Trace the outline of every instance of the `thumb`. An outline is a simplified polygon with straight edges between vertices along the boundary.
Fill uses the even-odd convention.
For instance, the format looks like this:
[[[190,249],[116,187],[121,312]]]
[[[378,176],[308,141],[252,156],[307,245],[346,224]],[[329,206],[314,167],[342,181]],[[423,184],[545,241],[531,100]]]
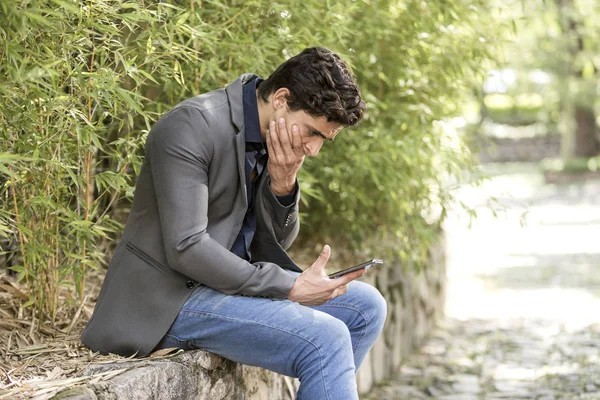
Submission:
[[[331,250],[329,245],[325,245],[316,261],[315,261],[311,267],[314,271],[322,275],[324,274],[325,266],[330,258]]]

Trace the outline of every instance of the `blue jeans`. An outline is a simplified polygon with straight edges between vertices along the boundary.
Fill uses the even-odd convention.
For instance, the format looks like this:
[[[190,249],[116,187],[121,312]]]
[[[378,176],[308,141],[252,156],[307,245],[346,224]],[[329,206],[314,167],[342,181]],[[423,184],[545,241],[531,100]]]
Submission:
[[[377,289],[363,282],[353,281],[345,294],[319,306],[304,306],[291,301],[233,295],[227,295],[203,285],[196,287],[169,330],[156,349],[175,347],[186,349],[203,349],[239,363],[261,367],[285,375],[299,378],[300,384],[297,400],[349,400],[358,399],[355,373],[381,332],[386,318],[386,302]]]

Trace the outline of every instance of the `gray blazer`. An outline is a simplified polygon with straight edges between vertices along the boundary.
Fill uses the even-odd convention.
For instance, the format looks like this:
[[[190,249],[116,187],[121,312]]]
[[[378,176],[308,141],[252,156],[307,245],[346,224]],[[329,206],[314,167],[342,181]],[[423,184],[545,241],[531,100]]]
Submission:
[[[301,272],[285,251],[297,236],[299,228],[298,217],[299,190],[294,203],[287,207],[280,204],[270,189],[268,171],[264,170],[256,192],[255,209],[257,228],[251,247],[253,262],[249,263],[229,251],[240,230],[248,205],[245,183],[245,138],[242,95],[242,84],[254,76],[246,73],[225,88],[194,97],[179,104],[159,120],[148,135],[145,149],[146,155],[136,186],[132,208],[121,239],[108,268],[93,314],[82,335],[82,342],[91,349],[103,353],[144,356],[148,355],[168,330],[196,285],[203,284],[228,294],[285,298],[296,278],[284,269]]]

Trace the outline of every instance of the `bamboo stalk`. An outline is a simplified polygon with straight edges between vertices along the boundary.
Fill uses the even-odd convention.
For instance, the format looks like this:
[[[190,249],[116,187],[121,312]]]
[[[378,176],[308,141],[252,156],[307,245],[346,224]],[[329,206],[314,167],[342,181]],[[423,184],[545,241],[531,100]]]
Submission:
[[[200,78],[199,75],[199,71],[197,67],[197,62],[194,67],[194,83],[195,93],[193,94],[199,94],[199,82]],[[194,38],[194,46],[195,56],[198,62],[198,40]],[[195,0],[190,0],[191,8],[191,14],[194,15],[194,19],[195,17]]]
[[[14,179],[14,172],[10,164],[8,167],[11,173],[11,191],[13,196],[13,200],[15,212],[15,223],[19,235],[19,239],[21,252],[25,274],[25,280],[28,288],[29,288],[28,269],[27,262],[24,249],[24,237],[22,231],[19,227],[20,221],[20,217],[19,210],[17,202],[16,193],[15,186],[16,188],[16,183]]]
[[[43,319],[44,314],[41,310],[45,307],[49,312],[53,309],[56,302],[54,296],[55,292],[55,288],[51,278],[53,266],[52,265],[52,261],[50,257],[46,257],[46,267],[42,269],[41,273],[39,274],[41,281],[37,283],[38,291],[38,303],[40,326]],[[52,227],[51,220],[51,214],[47,208],[46,208],[42,222],[44,227],[42,231],[45,234],[50,231]],[[50,177],[52,176],[50,168],[46,169],[44,187],[47,196],[50,197],[51,193],[50,188]],[[40,133],[43,137],[44,129],[44,122],[40,113]],[[42,240],[43,244],[47,240]],[[53,239],[49,238],[50,243]]]
[[[97,221],[99,222],[110,209],[116,200],[118,196],[118,191],[114,191],[108,204],[102,214],[98,217]],[[123,166],[120,170],[119,173],[120,175],[124,174],[129,164],[128,162],[125,162]],[[105,194],[108,190],[104,190],[103,195]],[[100,197],[96,200],[100,199]]]
[[[55,243],[55,254],[54,261],[56,268],[53,269],[53,279],[56,285],[58,285],[58,281],[59,277],[58,277],[59,255],[59,221],[56,222]],[[57,311],[55,306],[55,308],[52,317],[53,324],[56,318],[56,315]]]
[[[85,203],[84,220],[88,222],[91,206],[91,199],[90,201],[92,183],[91,180],[91,170],[92,152],[90,148],[92,144],[91,142],[91,138],[88,138],[88,148],[86,152],[85,163],[85,180],[86,184],[85,195]],[[83,303],[83,297],[85,282],[85,258],[87,254],[87,241],[84,237],[82,247],[82,256],[83,260],[81,264],[81,281],[78,295]],[[95,56],[96,47],[93,45],[89,68],[90,77],[88,81],[88,90],[91,90],[92,86],[91,82]],[[87,101],[88,115],[88,121],[92,122],[92,107],[91,105],[92,101],[91,96],[88,91]],[[93,1],[90,0],[90,5],[89,18],[92,19],[92,9]]]
[[[249,8],[249,7],[250,6],[246,5],[237,13],[225,22],[223,25],[225,27],[237,19],[238,15],[239,16]]]

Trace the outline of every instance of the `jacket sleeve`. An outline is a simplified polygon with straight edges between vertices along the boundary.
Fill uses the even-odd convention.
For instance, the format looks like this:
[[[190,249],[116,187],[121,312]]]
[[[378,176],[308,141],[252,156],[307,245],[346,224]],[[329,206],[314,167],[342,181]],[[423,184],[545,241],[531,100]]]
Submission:
[[[213,156],[212,135],[207,123],[198,110],[183,107],[173,111],[161,119],[150,133],[146,145],[146,154],[150,166],[157,202],[167,261],[171,268],[201,283],[227,294],[238,294],[276,298],[286,298],[296,278],[277,265],[269,262],[250,263],[240,258],[211,238],[207,231],[209,194],[208,169]]]
[[[282,205],[275,194],[272,191],[270,185],[270,177],[266,176],[267,182],[263,185],[261,190],[258,194],[264,200],[259,204],[263,204],[267,212],[271,219],[275,236],[277,241],[284,249],[288,249],[296,238],[299,232],[298,206],[300,197],[300,193],[298,181],[296,180],[294,189],[295,197],[292,203],[288,205]]]

